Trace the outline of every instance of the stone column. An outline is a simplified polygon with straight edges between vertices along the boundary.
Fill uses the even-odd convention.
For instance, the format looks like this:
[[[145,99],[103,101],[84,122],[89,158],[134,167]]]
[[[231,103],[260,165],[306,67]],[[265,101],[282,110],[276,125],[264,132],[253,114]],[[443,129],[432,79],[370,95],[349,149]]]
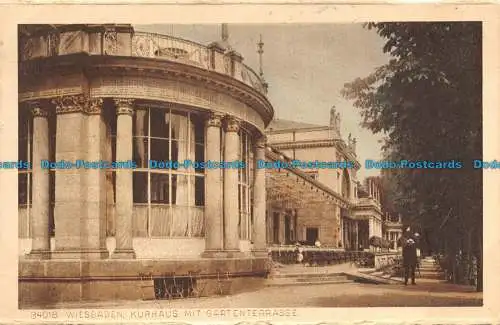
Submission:
[[[49,212],[50,199],[49,196],[49,169],[41,169],[41,160],[49,160],[49,140],[48,111],[41,107],[40,102],[33,102],[29,104],[33,114],[33,154],[31,162],[32,166],[32,191],[33,195],[32,204],[32,217],[31,221],[32,235],[32,249],[27,258],[42,259],[50,258]]]
[[[86,168],[83,163],[87,161],[98,161],[101,157],[101,140],[103,140],[103,126],[100,114],[101,112],[102,100],[98,99],[89,100],[85,95],[61,96],[54,100],[57,116],[56,147],[56,160],[76,164],[66,169],[56,169],[55,188],[55,249],[52,253],[52,258],[73,259],[101,259],[108,255],[105,245],[105,225],[103,200],[104,196],[104,171],[100,169]]]
[[[255,142],[254,163],[253,206],[254,204],[253,213],[253,249],[255,255],[267,255],[266,244],[266,195],[265,172],[265,168],[258,168],[258,160],[265,160],[265,149],[266,139],[264,135]]]
[[[116,169],[116,232],[116,247],[112,258],[130,259],[134,259],[135,255],[132,238],[133,233],[132,224],[133,200],[133,171],[130,169]],[[127,161],[132,160],[133,156],[132,120],[133,112],[133,100],[129,99],[114,99],[116,107],[117,121],[116,161]]]
[[[222,255],[223,247],[223,228],[222,189],[222,182],[219,169],[205,169],[205,220],[206,224],[205,239],[205,251],[202,256],[205,257],[214,257]],[[206,123],[206,161],[221,161],[221,123],[222,115],[216,114],[211,114]]]
[[[55,249],[52,253],[52,258],[71,259],[82,259],[82,225],[86,219],[85,205],[86,195],[84,173],[84,169],[72,167],[65,169],[57,169],[55,177],[55,206],[54,210],[55,234]],[[56,141],[56,160],[70,163],[85,159],[85,142],[83,138],[85,134],[85,108],[87,104],[87,98],[83,95],[60,96],[52,100],[56,107],[57,120]]]
[[[355,222],[355,250],[358,251],[359,249],[359,222],[357,219]]]
[[[106,210],[106,185],[105,170],[101,168],[89,168],[84,170],[84,180],[82,192],[86,194],[84,199],[82,213],[84,213],[86,218],[82,225],[82,247],[84,250],[84,258],[101,258],[108,257],[109,254],[106,247],[106,220],[105,216]],[[85,159],[89,162],[98,162],[104,158],[105,132],[106,129],[102,115],[103,105],[103,98],[91,98],[86,108],[86,125],[83,137],[86,152]]]
[[[223,171],[224,185],[223,203],[224,219],[224,250],[230,255],[236,255],[240,252],[239,245],[238,217],[239,213],[238,206],[238,169],[234,168],[225,168]],[[232,117],[228,117],[226,120],[225,131],[224,160],[228,162],[238,161],[239,144],[240,146],[238,130],[240,126],[238,121]]]
[[[281,209],[278,213],[279,213],[279,229],[278,242],[280,245],[284,245],[285,241],[285,226],[284,228],[285,220],[284,222],[285,216]]]
[[[374,229],[375,225],[374,218],[375,217],[371,216],[369,218],[369,238],[370,238],[375,235],[375,231]]]

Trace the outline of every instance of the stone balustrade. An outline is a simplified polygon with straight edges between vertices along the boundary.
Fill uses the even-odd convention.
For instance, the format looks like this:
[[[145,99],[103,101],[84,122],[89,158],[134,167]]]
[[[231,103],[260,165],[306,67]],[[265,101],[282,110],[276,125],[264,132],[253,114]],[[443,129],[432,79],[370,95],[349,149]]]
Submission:
[[[21,53],[20,57],[21,61],[80,53],[86,53],[90,55],[127,56],[158,59],[172,61],[227,75],[255,89],[263,94],[267,94],[267,87],[264,81],[250,68],[244,64],[242,56],[235,51],[221,48],[216,42],[207,46],[194,42],[166,35],[142,32],[136,32],[130,27],[123,27],[101,28],[89,26],[73,25],[76,27],[61,29],[45,30],[30,36],[22,37],[20,41]]]

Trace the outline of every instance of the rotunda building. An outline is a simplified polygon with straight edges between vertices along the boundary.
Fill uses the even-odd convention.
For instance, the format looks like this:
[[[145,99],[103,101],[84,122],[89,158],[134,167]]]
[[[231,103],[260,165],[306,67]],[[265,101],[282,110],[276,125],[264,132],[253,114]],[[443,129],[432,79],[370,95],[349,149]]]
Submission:
[[[179,282],[194,284],[208,295],[220,289],[220,278],[224,277],[235,291],[243,285],[258,285],[267,271],[265,170],[255,168],[256,161],[265,159],[265,128],[273,118],[273,108],[266,96],[267,86],[262,78],[245,64],[241,55],[218,41],[207,46],[170,36],[137,32],[129,25],[23,25],[19,29],[19,159],[30,163],[30,169],[19,169],[19,232],[20,242],[19,289],[21,302],[51,302],[88,299],[133,299],[152,295],[174,277]]]

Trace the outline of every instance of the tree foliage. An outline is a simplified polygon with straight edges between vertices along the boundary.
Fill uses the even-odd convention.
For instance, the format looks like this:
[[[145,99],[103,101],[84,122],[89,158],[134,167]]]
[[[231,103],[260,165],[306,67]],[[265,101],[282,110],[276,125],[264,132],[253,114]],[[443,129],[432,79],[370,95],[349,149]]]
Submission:
[[[420,228],[426,237],[426,242],[434,251],[442,249],[454,254],[462,249],[472,253],[480,259],[482,255],[482,171],[473,169],[472,160],[482,158],[482,23],[468,22],[430,23],[369,23],[364,27],[374,30],[386,40],[383,51],[391,56],[389,63],[378,68],[369,75],[346,84],[342,92],[344,97],[353,101],[355,107],[359,109],[363,118],[362,125],[375,133],[381,133],[387,136],[383,147],[385,158],[391,160],[461,161],[463,165],[461,169],[400,169],[383,171],[383,182],[385,190],[391,194],[384,199],[392,210],[403,215],[405,222]]]

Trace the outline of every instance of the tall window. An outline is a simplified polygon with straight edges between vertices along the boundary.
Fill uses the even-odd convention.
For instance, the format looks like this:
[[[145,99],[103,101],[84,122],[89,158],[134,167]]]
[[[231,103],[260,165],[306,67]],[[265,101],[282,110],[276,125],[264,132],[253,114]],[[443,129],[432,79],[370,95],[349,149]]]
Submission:
[[[341,185],[342,196],[347,199],[351,198],[350,197],[350,183],[349,176],[347,170],[344,169],[343,171],[342,180],[342,187]]]
[[[237,158],[245,163],[245,168],[239,169],[238,174],[239,213],[239,229],[240,239],[251,240],[251,232],[253,219],[252,216],[252,197],[253,169],[253,155],[251,139],[247,132],[241,128],[239,137],[240,141],[240,150]]]
[[[135,236],[158,237],[204,237],[204,218],[203,214],[204,198],[204,170],[198,167],[189,166],[182,166],[186,160],[197,162],[204,162],[204,124],[202,119],[195,113],[159,108],[136,109],[133,126],[134,142],[133,158],[138,165],[133,174],[134,224]],[[154,160],[158,163],[155,169]],[[181,166],[174,166],[177,162]]]
[[[106,141],[104,155],[106,161],[116,161],[116,146],[117,120],[116,109],[113,103],[109,100],[105,100],[103,104],[103,116],[106,127]],[[105,198],[106,210],[106,236],[115,236],[116,225],[115,224],[116,216],[115,212],[116,194],[116,171],[112,169],[105,169],[106,194]]]
[[[31,212],[32,192],[32,168],[26,169],[18,169],[18,187],[19,223],[19,238],[29,238],[31,230],[30,227]],[[33,146],[33,120],[31,112],[25,109],[20,109],[18,113],[18,160],[25,162],[32,162]]]
[[[49,169],[49,200],[50,204],[49,211],[49,236],[55,236],[55,221],[54,217],[55,203],[55,183],[56,173],[55,169]],[[50,114],[48,118],[49,136],[49,161],[56,161],[56,136],[57,122],[57,118],[55,114]]]

